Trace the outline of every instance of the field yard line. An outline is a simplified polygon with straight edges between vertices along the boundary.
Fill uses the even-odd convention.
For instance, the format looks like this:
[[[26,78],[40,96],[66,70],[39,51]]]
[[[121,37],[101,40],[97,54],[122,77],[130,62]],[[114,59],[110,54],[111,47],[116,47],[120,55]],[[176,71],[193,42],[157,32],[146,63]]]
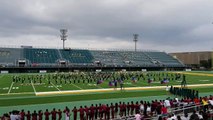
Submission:
[[[22,94],[20,95],[27,94],[33,94],[35,92],[21,92],[19,93],[10,93],[9,95],[19,95]],[[6,94],[2,93],[4,94],[0,94],[0,96],[3,95],[7,95],[9,94],[4,93]],[[0,97],[0,99],[1,99],[1,98]]]
[[[62,91],[57,87],[51,82],[50,83],[59,91]],[[47,79],[44,80],[49,81]]]
[[[84,89],[76,85],[71,83],[72,85],[82,90]]]
[[[14,83],[15,82],[12,82],[9,89],[8,94],[10,94],[12,87]]]
[[[50,82],[57,90],[62,91],[57,87],[51,82]]]
[[[31,84],[33,88],[35,95],[36,93],[36,91],[32,81],[31,80]]]

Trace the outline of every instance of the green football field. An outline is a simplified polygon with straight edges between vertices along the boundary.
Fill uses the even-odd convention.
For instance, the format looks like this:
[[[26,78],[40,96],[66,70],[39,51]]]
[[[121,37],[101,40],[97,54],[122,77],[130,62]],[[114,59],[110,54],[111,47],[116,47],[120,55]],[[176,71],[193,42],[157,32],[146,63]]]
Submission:
[[[27,81],[17,83],[13,82],[13,77],[16,76],[36,76],[37,74],[1,74],[0,77],[0,115],[13,109],[22,109],[37,110],[41,109],[44,111],[46,107],[51,109],[54,107],[62,109],[67,105],[71,105],[71,109],[74,106],[78,106],[86,104],[95,103],[108,103],[122,100],[126,101],[137,100],[137,98],[141,98],[149,100],[154,99],[163,99],[168,97],[165,91],[165,85],[180,85],[182,79],[174,80],[170,80],[168,84],[161,84],[157,76],[151,84],[148,84],[147,80],[148,78],[146,75],[144,79],[140,79],[136,82],[132,82],[131,78],[124,81],[124,90],[120,90],[119,88],[115,89],[109,86],[109,80],[106,80],[102,83],[97,85],[95,81],[87,83],[87,81],[78,83],[78,82],[73,83],[73,81],[70,83],[55,83],[55,81],[48,81],[47,78],[42,79],[42,83],[36,82],[31,82]],[[199,91],[201,95],[208,95],[213,94],[213,76],[212,72],[180,72],[186,74],[187,86],[194,85],[198,85],[191,88]],[[149,72],[155,74],[168,74],[168,76],[176,73],[172,72]],[[39,74],[37,75],[48,75],[46,74]]]

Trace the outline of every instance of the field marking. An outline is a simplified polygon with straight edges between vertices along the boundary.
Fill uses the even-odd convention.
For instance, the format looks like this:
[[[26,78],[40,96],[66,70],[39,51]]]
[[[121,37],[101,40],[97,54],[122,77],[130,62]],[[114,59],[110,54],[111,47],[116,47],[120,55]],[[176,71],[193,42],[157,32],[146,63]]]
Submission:
[[[84,89],[72,83],[70,84],[72,85],[82,90]]]
[[[49,81],[53,86],[54,87],[59,91],[61,91],[56,85],[55,87],[55,83],[54,85],[51,81]],[[48,80],[46,78],[45,80],[48,82]]]
[[[213,77],[213,74],[207,73],[203,73],[189,72],[175,72],[173,73],[178,73],[191,75],[198,76],[204,76]]]
[[[12,87],[14,83],[15,82],[12,82],[9,89],[8,94],[10,94]]]
[[[57,87],[51,82],[50,82],[57,90],[62,91]]]
[[[0,94],[0,96],[3,95],[20,95],[29,94],[33,94],[35,92],[19,92],[21,93],[16,93],[4,94],[6,93]],[[1,98],[0,97],[0,99],[1,99]]]
[[[198,80],[201,81],[206,82],[207,81],[211,81],[209,80]]]
[[[36,90],[34,86],[32,81],[31,80],[31,84],[33,88],[35,94],[36,94]]]
[[[101,92],[116,91],[115,89],[114,91],[114,88],[108,88],[104,89],[90,89],[74,90],[59,91],[61,92],[57,91],[53,91],[43,92],[37,92],[36,95],[37,96],[54,95],[55,94],[75,94],[86,93],[90,92],[88,93],[95,92]],[[126,87],[125,90],[143,90],[158,89],[164,89],[168,86],[149,86],[147,87]],[[190,86],[190,88],[197,87],[209,86],[213,86],[213,84],[193,84],[191,85],[187,85],[188,89]],[[181,87],[181,85],[173,85],[173,87]],[[116,90],[118,91],[120,91],[120,89],[119,89]],[[78,87],[77,85],[76,87]]]

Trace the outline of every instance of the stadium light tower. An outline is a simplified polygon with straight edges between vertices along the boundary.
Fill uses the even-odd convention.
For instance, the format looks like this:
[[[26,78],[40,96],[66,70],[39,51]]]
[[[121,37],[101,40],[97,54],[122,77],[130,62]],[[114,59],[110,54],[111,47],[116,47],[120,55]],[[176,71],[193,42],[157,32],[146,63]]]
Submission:
[[[68,30],[66,29],[60,29],[61,35],[60,34],[61,39],[63,42],[63,49],[65,49],[65,42],[67,39],[68,35],[67,34]]]
[[[140,35],[136,34],[133,34],[133,40],[135,43],[135,53],[137,51],[137,47],[138,37]]]

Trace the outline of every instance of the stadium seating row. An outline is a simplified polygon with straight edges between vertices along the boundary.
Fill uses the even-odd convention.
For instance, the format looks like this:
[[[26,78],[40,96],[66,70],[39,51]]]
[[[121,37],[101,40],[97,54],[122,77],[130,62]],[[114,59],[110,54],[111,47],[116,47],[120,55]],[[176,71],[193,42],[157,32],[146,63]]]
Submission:
[[[136,51],[138,52],[130,51],[111,51],[95,50],[91,50],[69,49],[57,49],[25,48],[0,48],[0,64],[3,65],[16,65],[16,64],[18,60],[26,60],[29,66],[30,65],[36,64],[43,65],[56,65],[58,64],[60,60],[66,61],[68,65],[69,64],[74,65],[78,64],[83,65],[81,64],[88,65],[97,65],[109,67],[129,67],[127,66],[134,67],[184,67],[184,65],[176,59],[164,52],[152,52]]]

